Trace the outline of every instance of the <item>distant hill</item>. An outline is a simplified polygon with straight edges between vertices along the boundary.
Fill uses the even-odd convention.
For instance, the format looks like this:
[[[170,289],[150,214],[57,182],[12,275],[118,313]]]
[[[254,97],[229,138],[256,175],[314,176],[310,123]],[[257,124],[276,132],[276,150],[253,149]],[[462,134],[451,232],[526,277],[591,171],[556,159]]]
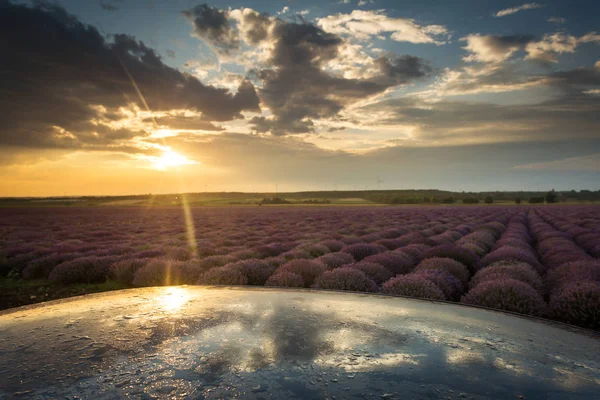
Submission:
[[[352,205],[381,204],[385,205],[404,204],[513,204],[520,198],[521,204],[535,204],[547,202],[566,203],[581,203],[600,202],[600,191],[580,190],[548,192],[530,191],[459,192],[429,189],[417,190],[377,190],[355,191],[315,191],[280,193],[215,192],[176,194],[113,196],[52,197],[42,198],[0,198],[0,206],[59,206],[70,205],[93,206],[162,206],[179,205],[184,200],[192,206],[229,205],[281,205],[285,204],[302,205]]]

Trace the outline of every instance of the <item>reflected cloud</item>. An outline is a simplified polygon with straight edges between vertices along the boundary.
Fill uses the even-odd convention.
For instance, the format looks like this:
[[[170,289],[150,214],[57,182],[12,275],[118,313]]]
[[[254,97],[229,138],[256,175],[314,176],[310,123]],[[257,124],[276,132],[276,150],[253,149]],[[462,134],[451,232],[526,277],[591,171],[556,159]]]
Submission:
[[[189,287],[164,287],[133,290],[91,296],[0,316],[0,355],[0,397],[25,390],[40,396],[50,388],[57,397],[83,390],[90,395],[101,391],[115,397],[135,397],[141,393],[157,397],[187,397],[220,398],[234,396],[258,398],[268,393],[275,398],[345,398],[368,388],[378,395],[392,392],[407,398],[427,397],[431,390],[464,393],[474,397],[511,398],[517,390],[528,398],[542,398],[550,391],[565,398],[573,394],[591,398],[600,386],[600,371],[596,368],[600,345],[597,340],[531,321],[502,314],[423,301],[342,293],[327,293],[310,291]],[[80,376],[90,376],[82,390]],[[54,310],[56,318],[48,318],[47,310]],[[528,341],[530,337],[544,338],[536,342]],[[46,316],[41,321],[30,315]]]

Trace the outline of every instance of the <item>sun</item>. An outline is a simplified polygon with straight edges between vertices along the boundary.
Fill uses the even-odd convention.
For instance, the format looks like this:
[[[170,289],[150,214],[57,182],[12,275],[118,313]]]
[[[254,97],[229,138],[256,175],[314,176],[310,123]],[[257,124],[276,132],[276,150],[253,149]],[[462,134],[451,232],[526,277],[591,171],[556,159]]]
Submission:
[[[160,170],[164,170],[170,168],[197,163],[194,161],[190,160],[184,156],[175,152],[170,149],[165,150],[161,156],[155,158],[153,163],[153,167]]]

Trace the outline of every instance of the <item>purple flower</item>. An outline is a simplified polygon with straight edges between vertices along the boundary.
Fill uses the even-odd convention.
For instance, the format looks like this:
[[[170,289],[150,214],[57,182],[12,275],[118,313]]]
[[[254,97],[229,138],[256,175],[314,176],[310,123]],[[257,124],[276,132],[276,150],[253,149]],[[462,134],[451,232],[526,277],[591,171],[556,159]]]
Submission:
[[[424,244],[411,244],[397,249],[393,251],[396,253],[400,253],[407,254],[417,263],[422,260],[424,253],[431,247]]]
[[[513,260],[524,262],[530,264],[539,271],[544,269],[533,252],[527,251],[521,248],[506,246],[493,251],[484,257],[479,263],[479,267],[482,268],[498,261]]]
[[[248,259],[250,260],[236,261],[225,266],[238,271],[247,278],[247,284],[252,285],[264,285],[267,280],[277,268],[262,260],[256,259]]]
[[[600,283],[596,282],[590,282],[580,281],[571,283],[565,286],[563,290],[551,297],[550,307],[553,317],[559,320],[572,324],[591,329],[600,329]]]
[[[147,264],[150,261],[147,259],[131,258],[133,259],[125,259],[117,262],[111,266],[110,271],[110,277],[116,281],[122,284],[127,285],[131,285],[135,276],[136,271],[140,268]]]
[[[385,247],[390,250],[394,250],[400,247],[408,245],[408,241],[404,239],[396,238],[392,238],[394,239],[382,239],[378,240],[373,244],[381,245]]]
[[[108,276],[109,270],[111,265],[119,259],[113,257],[82,257],[72,260],[64,262],[56,266],[50,273],[48,278],[51,282],[64,284],[77,283],[97,283],[105,281]]]
[[[409,274],[407,275],[399,275],[385,282],[382,287],[382,292],[386,294],[398,295],[431,299],[438,300],[445,300],[445,296],[441,289],[428,279],[422,276],[415,274]]]
[[[198,283],[206,285],[246,285],[248,282],[248,280],[239,270],[225,266],[213,268],[200,276]]]
[[[350,267],[342,267],[336,269],[324,272],[321,276],[316,279],[312,287],[322,289],[345,290],[363,292],[375,292],[377,289],[376,283],[360,270]]]
[[[351,254],[339,252],[332,253],[326,254],[318,258],[317,261],[319,261],[326,265],[328,269],[333,269],[341,267],[345,265],[353,263],[355,261]]]
[[[182,262],[169,259],[164,258],[152,260],[136,270],[132,283],[135,286],[167,286],[180,284],[180,272],[179,268]]]
[[[571,283],[578,282],[596,282],[600,283],[600,261],[596,260],[592,260],[588,261],[583,261],[571,262],[549,271],[546,276],[546,282],[549,289],[554,293],[560,291],[565,286]]]
[[[502,279],[486,281],[479,284],[462,297],[461,302],[466,304],[470,304],[529,315],[543,315],[546,309],[546,306],[542,297],[534,288],[523,282],[514,279],[504,278],[500,278]]]
[[[326,268],[324,264],[320,262],[316,261],[308,260],[293,260],[283,265],[276,270],[276,273],[283,272],[291,272],[296,274],[302,277],[305,287],[310,287],[314,283],[315,279],[325,272]]]
[[[476,273],[470,282],[470,287],[473,288],[483,282],[507,278],[518,280],[528,284],[538,291],[541,295],[545,293],[544,285],[540,276],[528,263],[518,263],[516,264],[507,265],[499,264],[492,264]]]
[[[455,260],[448,258],[430,258],[423,261],[416,266],[415,272],[423,270],[441,270],[447,272],[456,277],[460,281],[464,284],[468,282],[470,275],[467,267],[463,264]]]
[[[346,246],[346,244],[345,243],[338,240],[335,240],[331,239],[329,240],[325,240],[318,243],[318,244],[326,246],[331,252],[339,252],[342,248]]]
[[[448,272],[441,270],[436,270],[424,269],[414,273],[414,275],[425,278],[433,283],[443,292],[446,299],[449,300],[458,300],[464,291],[464,285],[458,279]]]
[[[394,274],[392,275],[401,274],[405,274],[411,271],[414,267],[415,263],[412,257],[405,253],[397,252],[388,252],[390,251],[366,257],[361,261],[372,263],[376,263],[381,265],[386,268]]]
[[[290,272],[282,271],[274,274],[266,281],[265,286],[288,287],[304,287],[304,282],[301,276],[297,274]]]
[[[434,258],[450,258],[460,262],[466,266],[473,273],[475,269],[475,266],[479,260],[479,257],[473,252],[465,248],[459,247],[455,245],[441,245],[427,250],[423,255],[423,259]]]
[[[80,253],[53,253],[30,261],[21,273],[21,278],[26,280],[46,278],[55,267],[63,262],[75,259],[83,255]]]
[[[342,252],[350,254],[354,257],[355,260],[359,261],[369,256],[383,252],[387,250],[384,246],[373,244],[359,243],[346,246],[340,251]]]
[[[368,277],[378,284],[381,284],[386,281],[393,277],[395,275],[390,270],[383,266],[377,263],[373,262],[367,262],[366,259],[356,264],[349,265],[349,267],[357,269],[361,271]]]
[[[309,244],[305,245],[299,246],[296,249],[300,250],[305,251],[309,254],[311,258],[315,258],[331,252],[330,250],[327,246],[319,244]]]

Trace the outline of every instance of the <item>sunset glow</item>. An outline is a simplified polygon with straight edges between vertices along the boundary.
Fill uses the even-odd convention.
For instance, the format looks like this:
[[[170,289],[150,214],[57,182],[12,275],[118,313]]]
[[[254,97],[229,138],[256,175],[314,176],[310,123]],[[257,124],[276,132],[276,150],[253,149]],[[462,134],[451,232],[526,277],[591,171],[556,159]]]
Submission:
[[[35,196],[115,194],[179,193],[183,178],[188,191],[270,191],[277,184],[286,191],[362,190],[432,188],[452,191],[555,190],[597,189],[600,160],[600,35],[596,15],[600,15],[600,2],[581,0],[576,5],[560,0],[539,2],[485,1],[474,8],[469,0],[402,2],[390,0],[217,1],[195,2],[99,1],[59,0],[52,1],[0,0],[0,29],[5,57],[0,76],[4,101],[0,135],[0,196]]]
[[[164,170],[175,167],[180,167],[186,165],[196,164],[197,162],[189,160],[186,157],[171,150],[166,150],[161,156],[154,159],[153,163],[153,167],[159,170]]]

